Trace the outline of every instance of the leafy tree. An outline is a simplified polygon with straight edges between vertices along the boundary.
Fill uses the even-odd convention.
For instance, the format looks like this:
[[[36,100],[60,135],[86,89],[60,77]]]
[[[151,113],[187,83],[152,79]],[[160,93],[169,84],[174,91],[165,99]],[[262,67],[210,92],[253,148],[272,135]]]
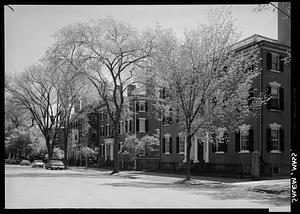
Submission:
[[[157,85],[161,88],[165,88],[166,94],[166,99],[158,98],[156,106],[161,110],[163,115],[177,117],[178,124],[187,137],[186,166],[186,180],[190,180],[190,158],[192,137],[197,136],[201,137],[208,131],[213,132],[219,127],[225,127],[232,130],[245,119],[256,115],[265,98],[262,96],[253,97],[250,106],[248,103],[249,91],[252,86],[252,82],[260,74],[259,63],[259,59],[257,55],[257,49],[255,46],[246,50],[233,50],[232,45],[237,41],[238,35],[235,30],[233,21],[230,10],[215,10],[208,13],[209,23],[206,25],[200,25],[197,29],[186,31],[183,41],[178,41],[173,34],[161,38],[161,49],[160,53],[156,59],[144,74],[144,79],[155,79]]]

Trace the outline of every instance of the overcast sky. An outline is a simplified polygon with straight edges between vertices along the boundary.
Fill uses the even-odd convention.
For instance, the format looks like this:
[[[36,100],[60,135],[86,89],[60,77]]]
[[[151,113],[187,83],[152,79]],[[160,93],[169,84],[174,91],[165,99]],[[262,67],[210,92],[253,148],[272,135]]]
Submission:
[[[148,26],[154,26],[157,22],[164,27],[171,28],[176,32],[178,36],[182,36],[185,28],[189,29],[194,28],[198,24],[207,22],[206,9],[213,6],[205,5],[144,5],[140,6],[128,5],[110,6],[112,5],[86,5],[68,6],[58,5],[41,6],[27,5],[11,5],[14,11],[5,6],[4,12],[5,26],[5,72],[14,73],[21,72],[28,66],[37,62],[44,54],[46,50],[54,41],[52,35],[64,25],[80,21],[87,21],[91,19],[110,16],[122,21],[127,22],[140,29],[142,29]],[[236,21],[236,27],[241,33],[241,39],[245,38],[254,34],[258,34],[275,39],[277,39],[277,14],[270,10],[257,13],[251,11],[255,5],[232,5],[232,14]]]

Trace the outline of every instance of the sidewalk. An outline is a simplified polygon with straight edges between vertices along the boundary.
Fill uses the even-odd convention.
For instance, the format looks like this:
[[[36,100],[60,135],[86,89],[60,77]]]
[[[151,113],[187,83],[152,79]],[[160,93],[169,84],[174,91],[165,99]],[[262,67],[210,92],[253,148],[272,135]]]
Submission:
[[[192,175],[189,184],[193,185],[206,184],[220,184],[229,185],[234,187],[250,189],[250,190],[276,194],[277,193],[285,192],[290,190],[290,179],[287,178],[283,179],[276,179],[268,177],[262,178],[262,180],[256,181],[252,181],[251,179],[247,178],[242,179],[238,178],[219,177],[207,176]],[[160,172],[138,171],[119,171],[121,172],[111,175],[113,176],[118,176],[124,178],[136,179],[134,181],[138,182],[145,181],[153,183],[157,182],[160,183],[169,183],[175,184],[181,181],[185,178],[185,175],[181,174],[168,173]],[[70,170],[74,171],[90,173],[96,173],[100,175],[109,176],[113,170],[110,169],[94,168],[76,167],[69,167]]]

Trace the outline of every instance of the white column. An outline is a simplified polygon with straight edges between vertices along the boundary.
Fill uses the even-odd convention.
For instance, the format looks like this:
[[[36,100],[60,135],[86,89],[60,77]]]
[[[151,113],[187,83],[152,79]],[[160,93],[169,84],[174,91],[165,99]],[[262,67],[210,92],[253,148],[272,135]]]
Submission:
[[[104,150],[105,162],[107,160],[107,156],[106,152],[107,148],[106,150],[107,144],[105,141],[104,146]]]
[[[110,156],[111,158],[109,159],[113,160],[114,159],[113,154],[113,148],[114,146],[113,141],[111,141],[110,146]]]
[[[187,162],[187,136],[185,135],[184,149],[184,160],[183,161],[184,163]]]
[[[205,159],[205,163],[208,163],[209,161],[209,132],[206,132],[206,136],[205,147],[205,151],[204,155]]]
[[[195,154],[194,163],[199,163],[198,156],[198,141],[196,136],[195,138],[195,142],[194,140],[195,146],[194,145]]]

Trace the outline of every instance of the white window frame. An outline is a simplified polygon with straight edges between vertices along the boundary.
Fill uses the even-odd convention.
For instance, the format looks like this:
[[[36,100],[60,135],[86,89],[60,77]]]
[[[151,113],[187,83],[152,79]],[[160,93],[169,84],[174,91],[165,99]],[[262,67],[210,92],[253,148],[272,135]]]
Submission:
[[[179,135],[179,153],[177,154],[185,154],[185,140],[186,136],[184,135]],[[183,146],[183,151],[181,151],[181,149]]]
[[[138,102],[139,108],[139,112],[145,112],[146,110],[146,101],[140,101]],[[142,108],[143,105],[143,110]]]
[[[281,84],[275,81],[269,83],[271,88],[271,99],[273,94],[272,91],[272,90],[276,90],[278,99],[277,100],[277,107],[276,109],[271,106],[271,110],[274,111],[280,111],[279,109],[281,100],[280,99],[280,92],[279,90],[281,86]]]
[[[101,115],[100,118],[102,122],[104,119],[104,114],[103,110],[100,114]]]
[[[270,142],[271,140],[271,145],[272,151],[271,149],[270,153],[281,153],[280,148],[280,131],[281,125],[276,123],[271,123],[273,124],[269,124],[269,126],[271,130],[271,134],[270,138],[271,136]],[[278,132],[277,136],[278,136],[276,140],[274,139],[272,139],[272,131],[276,131]],[[277,149],[273,149],[273,145],[274,141],[277,141],[278,145],[277,144]]]
[[[166,134],[165,136],[164,134],[165,142],[165,153],[163,154],[170,154],[170,139],[171,135],[170,134]]]
[[[240,152],[238,153],[250,153],[249,148],[249,130],[251,127],[251,125],[242,124],[244,125],[240,126],[239,125],[240,135]],[[248,139],[247,142],[248,146],[247,144],[248,149],[243,149],[244,145],[241,144],[245,141],[241,139],[243,138],[242,137],[246,136],[241,134],[243,133],[247,133],[247,135],[246,135]]]
[[[139,132],[145,133],[146,131],[146,118],[138,118],[139,120]],[[142,130],[142,124],[141,126],[142,122],[144,125],[144,130]]]

